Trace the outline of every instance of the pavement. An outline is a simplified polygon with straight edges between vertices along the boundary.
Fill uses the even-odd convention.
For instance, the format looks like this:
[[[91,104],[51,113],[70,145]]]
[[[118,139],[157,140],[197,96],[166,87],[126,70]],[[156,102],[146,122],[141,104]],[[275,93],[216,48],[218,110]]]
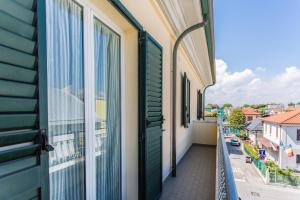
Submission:
[[[232,167],[235,180],[238,192],[239,197],[243,200],[300,200],[300,189],[296,189],[288,187],[281,186],[269,185],[264,183],[262,177],[258,173],[254,165],[245,162],[245,156],[242,151],[240,147],[231,146],[230,139],[226,139],[226,142]]]

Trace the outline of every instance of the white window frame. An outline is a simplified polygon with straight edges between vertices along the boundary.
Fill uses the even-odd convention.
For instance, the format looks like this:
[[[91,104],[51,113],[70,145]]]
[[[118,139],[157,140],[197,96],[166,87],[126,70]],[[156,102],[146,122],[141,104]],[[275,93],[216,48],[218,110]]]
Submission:
[[[126,167],[125,158],[125,129],[126,131],[125,122],[125,89],[126,87],[125,74],[124,38],[125,32],[112,21],[98,8],[91,3],[84,0],[73,0],[83,7],[84,41],[84,73],[85,95],[85,158],[85,173],[86,199],[91,200],[96,199],[96,184],[95,139],[95,106],[94,102],[95,96],[94,91],[95,87],[94,82],[94,28],[93,23],[94,17],[102,22],[120,36],[120,62],[121,100],[121,164],[121,198],[126,200],[126,189],[125,185],[126,181],[125,165]]]

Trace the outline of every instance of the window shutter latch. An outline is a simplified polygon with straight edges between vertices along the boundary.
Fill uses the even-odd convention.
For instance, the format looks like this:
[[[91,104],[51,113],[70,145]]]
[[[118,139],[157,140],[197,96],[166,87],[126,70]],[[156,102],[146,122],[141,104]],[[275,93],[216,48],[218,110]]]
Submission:
[[[54,147],[53,146],[49,144],[48,140],[48,136],[46,132],[46,129],[40,129],[39,132],[39,134],[36,139],[36,143],[39,144],[40,144],[40,152],[44,151],[49,152],[54,150]]]

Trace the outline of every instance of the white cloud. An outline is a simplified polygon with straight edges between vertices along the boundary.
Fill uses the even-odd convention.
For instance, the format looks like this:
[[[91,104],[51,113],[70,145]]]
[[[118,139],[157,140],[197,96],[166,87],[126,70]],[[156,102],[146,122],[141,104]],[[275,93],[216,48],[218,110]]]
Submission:
[[[213,103],[222,104],[227,102],[231,103],[235,105],[242,105],[246,103],[250,104],[261,103],[268,103],[272,102],[281,103],[297,102],[300,101],[300,68],[295,66],[287,67],[284,72],[275,76],[268,80],[265,80],[259,77],[259,74],[257,74],[250,69],[246,69],[242,71],[238,72],[229,72],[227,64],[222,60],[216,60],[216,74],[217,84],[207,89],[207,98],[206,102]],[[258,72],[266,69],[259,67],[254,71]]]

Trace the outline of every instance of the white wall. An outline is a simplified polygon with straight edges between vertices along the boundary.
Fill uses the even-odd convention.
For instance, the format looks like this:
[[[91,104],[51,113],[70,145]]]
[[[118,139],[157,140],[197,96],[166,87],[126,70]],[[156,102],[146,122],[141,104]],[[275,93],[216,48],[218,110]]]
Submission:
[[[194,121],[193,126],[192,136],[192,141],[194,144],[213,145],[217,145],[217,125],[216,121]]]
[[[172,52],[176,37],[166,19],[160,9],[154,1],[146,0],[139,0],[138,5],[136,0],[122,0],[122,2],[126,7],[137,19],[142,25],[146,31],[150,33],[160,44],[163,48],[163,114],[166,119],[162,128],[166,131],[163,134],[163,178],[165,179],[171,171],[171,138],[172,131],[171,127],[172,117],[172,72]],[[177,152],[177,163],[179,161],[192,144],[191,140],[192,134],[192,125],[185,129],[181,124],[181,77],[184,72],[186,72],[191,84],[191,117],[190,121],[193,122],[196,118],[196,107],[197,89],[202,89],[204,86],[197,74],[194,67],[189,59],[189,57],[184,50],[180,47],[178,55],[177,82],[177,113],[177,123],[176,132],[177,142],[176,146]]]
[[[297,141],[297,129],[300,129],[300,126],[282,125],[266,122],[264,124],[264,137],[277,144],[280,145],[280,141],[282,142],[285,147],[289,146],[291,143],[294,154],[294,156],[292,157],[288,157],[284,149],[280,149],[279,151],[279,155],[275,154],[272,154],[272,152],[269,152],[271,156],[275,158],[278,157],[278,163],[281,168],[289,168],[293,169],[300,170],[300,164],[296,164],[296,154],[300,155],[300,141]],[[276,135],[276,129],[277,131],[277,138]]]
[[[125,168],[126,174],[124,178],[126,179],[126,199],[131,200],[138,200],[138,62],[138,56],[137,31],[108,1],[100,0],[90,0],[94,5],[121,29],[125,34],[125,61],[126,85],[125,97],[126,103],[125,107],[126,117],[126,125],[125,148],[126,164]],[[135,0],[122,0],[123,4],[130,12],[141,24],[144,28],[163,47],[163,113],[165,120],[163,126],[164,131],[163,134],[163,178],[165,179],[171,171],[171,137],[172,131],[171,127],[172,89],[172,52],[176,37],[166,20],[154,2],[150,0]],[[184,50],[180,48],[178,53],[177,86],[177,123],[176,132],[177,142],[176,146],[177,152],[177,163],[179,161],[192,144],[192,124],[187,128],[181,127],[181,75],[186,72],[191,84],[191,122],[196,121],[196,110],[197,90],[205,87],[195,71],[195,68],[191,63],[188,56]]]
[[[264,122],[263,129],[263,136],[268,139],[274,143],[276,143],[278,146],[280,143],[280,133],[281,129],[280,125],[273,123],[268,122]],[[277,131],[277,135],[276,133]]]
[[[282,149],[281,152],[281,157],[280,166],[283,168],[290,168],[295,169],[300,171],[300,164],[296,164],[296,156],[297,154],[300,155],[300,141],[297,141],[297,129],[300,129],[300,126],[290,126],[286,125],[288,126],[282,126],[283,129],[282,134],[282,141],[285,146],[292,145],[293,153],[294,151],[294,156],[292,157],[287,157],[287,155]]]

